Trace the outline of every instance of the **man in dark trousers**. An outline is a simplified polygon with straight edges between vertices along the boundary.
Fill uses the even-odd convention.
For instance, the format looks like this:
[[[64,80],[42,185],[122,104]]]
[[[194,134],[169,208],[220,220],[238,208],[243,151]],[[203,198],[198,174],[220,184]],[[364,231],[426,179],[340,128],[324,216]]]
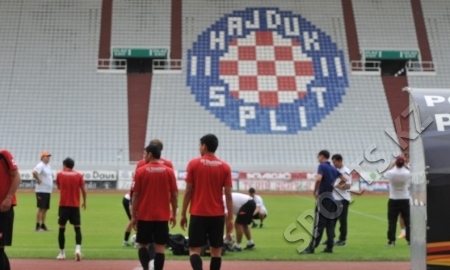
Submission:
[[[312,240],[308,248],[303,251],[302,254],[309,254],[314,253],[315,248],[318,246],[322,237],[323,231],[326,227],[327,239],[327,245],[323,252],[328,253],[332,253],[334,242],[334,223],[339,214],[337,210],[338,208],[332,196],[333,186],[336,180],[340,181],[338,185],[344,187],[346,183],[346,179],[337,169],[332,166],[328,160],[331,154],[326,150],[321,150],[318,155],[317,158],[319,162],[318,171],[316,177],[314,190],[313,194],[316,200],[316,215],[314,219],[314,227]]]
[[[410,200],[409,186],[410,182],[410,171],[405,166],[405,159],[403,156],[399,156],[395,162],[395,167],[391,169],[384,174],[384,177],[388,179],[390,183],[388,207],[388,241],[387,246],[395,246],[396,235],[396,225],[399,214],[403,217],[406,230],[406,239],[409,244],[410,238],[410,208],[409,204]]]
[[[224,225],[226,224],[228,234],[233,230],[233,211],[229,212],[225,221],[225,211],[222,198],[224,193],[227,209],[233,209],[232,195],[231,192],[232,187],[231,170],[229,165],[215,156],[215,152],[219,144],[218,138],[212,134],[207,134],[200,139],[200,146],[199,148],[201,156],[190,161],[187,168],[186,186],[186,190],[184,198],[180,224],[183,231],[187,224],[187,219],[186,214],[188,206],[190,205],[190,219],[188,232],[189,238],[189,247],[190,261],[191,265],[194,270],[202,270],[202,261],[200,254],[203,246],[209,241],[211,258],[210,265],[210,270],[219,270],[221,267],[221,259],[223,243]]]
[[[338,220],[340,224],[339,233],[339,240],[335,242],[335,246],[345,246],[347,237],[347,227],[348,210],[351,199],[350,190],[352,182],[350,170],[343,164],[343,158],[340,154],[336,154],[332,156],[332,162],[334,166],[346,179],[346,183],[343,188],[339,187],[339,183],[335,183],[335,187],[333,190],[333,196],[335,201],[340,201],[336,204],[339,204],[342,210],[338,218],[335,222],[335,228]]]

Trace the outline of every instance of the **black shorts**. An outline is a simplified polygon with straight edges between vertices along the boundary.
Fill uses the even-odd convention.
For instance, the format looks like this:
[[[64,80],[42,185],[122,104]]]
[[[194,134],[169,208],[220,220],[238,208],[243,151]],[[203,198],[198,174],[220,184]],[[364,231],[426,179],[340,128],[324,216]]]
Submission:
[[[169,228],[168,221],[146,221],[138,220],[137,225],[137,231],[136,242],[144,244],[154,243],[160,245],[167,245],[169,241]]]
[[[130,200],[129,200],[124,197],[122,201],[123,205],[124,208],[127,215],[129,219],[130,220],[131,220],[130,205]]]
[[[12,242],[13,229],[14,217],[14,207],[11,207],[9,211],[4,212],[0,212],[0,246],[11,246]]]
[[[42,209],[46,209],[47,211],[50,207],[50,193],[37,192],[36,194],[37,204],[37,208]]]
[[[203,247],[209,241],[210,246],[214,248],[218,248],[223,246],[223,240],[225,220],[225,216],[217,216],[213,217],[205,216],[199,216],[191,215],[190,218],[188,235],[189,237],[189,247]]]
[[[81,225],[81,222],[80,211],[79,207],[73,207],[61,206],[59,207],[58,218],[58,224],[62,226],[66,226],[67,221],[70,221],[70,225],[71,224],[75,226]]]
[[[235,223],[238,224],[243,225],[247,225],[251,223],[252,222],[253,214],[256,208],[256,204],[254,200],[249,200],[248,202],[241,206],[238,213],[236,217]]]

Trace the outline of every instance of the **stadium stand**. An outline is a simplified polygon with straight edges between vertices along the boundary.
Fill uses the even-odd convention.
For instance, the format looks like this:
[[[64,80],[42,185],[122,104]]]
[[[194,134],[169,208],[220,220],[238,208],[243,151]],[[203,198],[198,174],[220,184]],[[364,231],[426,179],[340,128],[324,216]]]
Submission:
[[[0,65],[2,80],[0,91],[1,124],[0,135],[2,147],[6,147],[12,151],[22,168],[32,168],[39,158],[39,153],[45,149],[52,152],[55,165],[68,156],[74,157],[79,168],[110,166],[128,160],[127,108],[126,97],[126,77],[97,74],[96,67],[100,22],[101,1],[84,0],[80,1],[63,0],[59,1],[37,0],[39,1],[2,1],[0,11],[1,24],[0,29],[2,36],[0,43],[3,58]]]
[[[218,1],[192,0],[183,2],[183,32],[183,74],[153,74],[146,139],[161,138],[165,144],[164,156],[173,160],[176,169],[183,169],[190,158],[196,156],[199,137],[208,132],[216,133],[220,140],[219,156],[231,163],[235,170],[274,171],[311,170],[315,168],[317,151],[323,148],[342,153],[348,163],[361,156],[370,145],[376,145],[376,157],[396,152],[396,145],[383,131],[393,126],[381,78],[377,76],[358,76],[352,74],[348,57],[343,14],[340,1],[329,0],[315,1],[282,1],[268,5],[263,1]],[[108,167],[129,166],[127,83],[125,75],[97,74],[96,65],[100,32],[101,0],[75,0],[0,1],[0,41],[2,60],[0,64],[0,126],[1,146],[10,148],[19,162],[25,166],[35,164],[39,151],[46,149],[52,152],[56,161],[70,155],[82,166]],[[246,13],[244,19],[251,20],[247,8],[266,10],[271,8],[292,18],[298,15],[307,20],[311,28],[319,31],[336,46],[320,48],[326,55],[335,48],[343,54],[342,66],[347,84],[339,98],[329,98],[335,106],[327,108],[327,112],[319,111],[306,117],[306,121],[318,123],[309,128],[288,134],[264,131],[254,127],[245,129],[231,128],[224,114],[216,114],[207,107],[189,84],[191,61],[187,51],[193,51],[199,39],[216,25],[223,28],[219,20],[235,12]],[[414,48],[418,46],[409,1],[353,1],[360,48]],[[111,46],[131,46],[135,47],[170,46],[170,1],[115,0],[113,7]],[[408,77],[411,87],[446,87],[449,52],[447,46],[449,37],[445,19],[449,15],[446,1],[431,0],[422,2],[430,44],[439,72],[435,77]],[[280,125],[293,120],[284,116],[277,120]],[[332,78],[329,83],[340,84]],[[289,111],[297,116],[299,111]]]
[[[265,134],[261,135],[247,134],[241,130],[231,130],[199,104],[185,82],[186,75],[154,75],[151,102],[148,121],[147,139],[155,137],[163,138],[167,146],[164,151],[164,155],[171,158],[177,168],[183,168],[189,158],[197,154],[197,142],[202,133],[211,132],[216,133],[221,140],[218,155],[230,162],[236,170],[274,170],[285,171],[315,168],[317,151],[325,147],[333,152],[341,152],[349,162],[364,154],[364,149],[374,142],[379,153],[390,153],[396,149],[395,145],[384,133],[384,128],[393,127],[380,77],[362,76],[350,76],[347,57],[346,68],[350,86],[348,87],[340,105],[313,129],[289,135]],[[199,35],[225,14],[229,14],[237,10],[244,10],[248,7],[261,7],[261,1],[226,1],[190,1],[183,6],[183,52],[188,51]],[[280,10],[290,11],[294,14],[301,14],[319,28],[331,36],[345,56],[347,48],[341,8],[339,1],[305,1],[300,5],[295,1],[284,1],[276,4]],[[190,61],[184,53],[183,61],[186,65]],[[178,129],[182,132],[172,132]]]
[[[115,0],[113,3],[113,13],[111,45],[114,47],[159,47],[161,46],[170,47],[170,31],[171,1],[157,0],[148,1],[146,0]]]
[[[448,46],[450,39],[450,30],[448,27],[448,19],[450,15],[450,3],[443,1],[434,0],[430,1],[422,1],[422,5],[431,52],[433,56],[433,61],[438,71],[434,76],[407,76],[411,86],[418,88],[447,88],[450,84],[450,80],[447,75],[450,71],[450,50]]]
[[[389,1],[385,0],[378,0],[376,1],[353,1],[353,6],[357,28],[359,45],[361,49],[417,49],[418,46],[410,0]]]

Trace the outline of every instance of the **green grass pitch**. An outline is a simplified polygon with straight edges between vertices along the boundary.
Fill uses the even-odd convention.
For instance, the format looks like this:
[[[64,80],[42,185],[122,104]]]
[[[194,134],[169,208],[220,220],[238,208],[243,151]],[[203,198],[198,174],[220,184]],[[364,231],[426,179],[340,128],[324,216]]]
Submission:
[[[356,261],[408,261],[410,256],[409,248],[405,240],[399,238],[396,247],[386,247],[387,237],[387,196],[355,196],[350,208],[349,217],[349,233],[346,247],[334,247],[334,254],[323,254],[319,252],[324,248],[318,247],[316,254],[306,255],[299,255],[296,249],[302,242],[290,243],[285,240],[283,235],[285,229],[289,224],[294,223],[299,215],[307,209],[313,209],[314,201],[312,196],[286,195],[267,195],[263,197],[269,212],[264,228],[258,228],[252,229],[252,235],[256,245],[256,250],[227,253],[224,259],[229,260],[281,260]],[[122,200],[123,194],[110,194],[88,193],[87,204],[87,210],[81,213],[83,238],[82,249],[85,259],[137,259],[137,250],[132,247],[121,247],[124,234],[124,230],[128,220],[122,206]],[[51,207],[47,215],[47,226],[52,230],[48,232],[34,232],[36,210],[34,193],[18,193],[18,200],[19,204],[15,209],[15,217],[13,246],[6,249],[9,258],[56,258],[59,251],[58,242],[57,210],[59,197],[58,193],[52,194]],[[73,227],[69,224],[66,229],[66,253],[74,251],[75,244]],[[168,259],[188,259],[184,256],[172,256],[168,250],[166,254]],[[296,234],[302,231],[307,232],[296,222],[297,227],[291,234]],[[170,233],[181,233],[185,234],[178,225]],[[179,200],[181,205],[183,195],[179,195]],[[247,244],[244,238],[243,245]]]

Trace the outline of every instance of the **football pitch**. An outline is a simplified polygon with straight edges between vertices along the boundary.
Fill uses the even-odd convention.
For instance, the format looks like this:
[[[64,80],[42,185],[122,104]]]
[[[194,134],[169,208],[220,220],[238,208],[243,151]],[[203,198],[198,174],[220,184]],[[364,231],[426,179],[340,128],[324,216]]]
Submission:
[[[334,254],[323,254],[319,252],[324,248],[318,247],[316,254],[304,255],[298,254],[297,247],[301,245],[302,241],[291,243],[287,241],[284,236],[285,229],[292,223],[296,223],[296,229],[292,231],[292,235],[307,231],[296,221],[300,214],[307,210],[314,208],[314,200],[312,196],[302,195],[263,195],[264,202],[269,212],[268,218],[264,221],[264,228],[252,228],[252,236],[256,245],[256,249],[250,251],[234,252],[227,252],[224,259],[228,260],[321,261],[409,261],[410,255],[409,247],[404,239],[398,239],[396,247],[386,247],[387,237],[387,195],[370,195],[354,196],[354,200],[350,206],[348,224],[349,222],[347,245],[343,247],[334,247]],[[122,205],[122,193],[92,193],[88,191],[87,210],[81,212],[82,230],[83,237],[82,250],[85,259],[137,259],[137,250],[132,247],[122,247],[125,226],[128,221]],[[17,194],[18,198],[18,205],[15,209],[15,216],[13,246],[6,249],[9,258],[40,258],[55,259],[59,251],[58,240],[57,212],[59,197],[59,193],[52,193],[51,208],[48,213],[46,225],[52,231],[46,232],[34,232],[36,210],[34,193],[21,192]],[[74,232],[72,225],[68,225],[66,229],[66,252],[72,253],[75,247]],[[179,259],[187,260],[186,256],[173,256],[168,249],[166,255],[168,260]],[[172,234],[180,233],[187,235],[178,225],[171,230]],[[179,195],[179,206],[181,206],[183,195]],[[246,244],[245,238],[242,244]]]

